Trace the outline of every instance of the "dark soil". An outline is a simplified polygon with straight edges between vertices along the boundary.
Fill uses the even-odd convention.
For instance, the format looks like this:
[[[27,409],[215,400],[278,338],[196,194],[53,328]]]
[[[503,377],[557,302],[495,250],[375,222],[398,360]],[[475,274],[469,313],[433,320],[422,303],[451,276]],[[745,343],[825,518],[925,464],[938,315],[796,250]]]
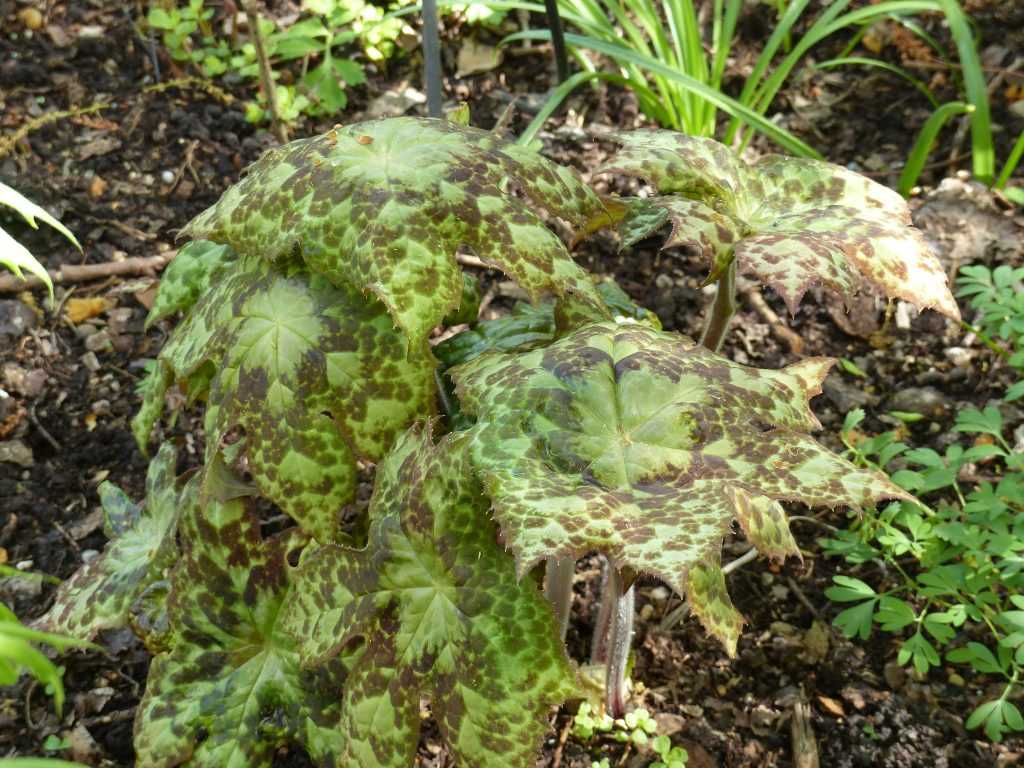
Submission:
[[[962,685],[938,671],[921,680],[894,665],[896,640],[879,635],[866,645],[850,644],[828,626],[836,611],[822,593],[842,564],[823,557],[815,541],[825,524],[844,525],[844,514],[835,510],[793,524],[805,560],[776,567],[758,560],[730,576],[730,593],[748,623],[734,661],[689,618],[668,632],[660,621],[678,602],[654,581],[640,581],[633,704],[655,713],[663,732],[690,751],[690,766],[793,766],[790,723],[795,703],[809,701],[822,765],[951,768],[1018,764],[1024,745],[1019,738],[995,746],[964,730],[963,721],[990,681],[970,678]],[[27,5],[0,0],[0,136],[9,136],[48,111],[103,104],[103,109],[30,129],[0,161],[0,178],[58,215],[83,242],[81,255],[54,233],[10,224],[9,231],[50,267],[145,257],[173,248],[176,231],[215,200],[274,139],[245,122],[242,103],[253,95],[241,84],[213,90],[200,79],[165,87],[176,74],[162,51],[150,48],[134,24],[136,9],[106,0],[48,5],[51,30],[28,34],[16,13]],[[61,308],[80,298],[106,298],[103,310],[73,324],[63,311],[45,311],[43,290],[0,296],[0,401],[0,445],[19,442],[30,450],[18,462],[0,461],[0,561],[63,579],[104,546],[95,488],[106,478],[140,498],[147,464],[128,430],[145,361],[157,354],[171,325],[142,330],[156,275],[58,287]],[[848,320],[824,296],[810,297],[794,318],[768,293],[765,300],[803,342],[800,354],[773,334],[766,319],[749,302],[742,305],[725,351],[740,362],[775,368],[811,354],[849,358],[868,375],[865,380],[834,373],[815,407],[825,427],[820,439],[836,448],[841,417],[853,406],[881,414],[894,398],[934,400],[926,419],[910,427],[908,438],[920,444],[942,444],[958,407],[997,395],[1007,378],[983,346],[964,339],[958,328],[930,312],[882,329],[883,306],[871,300]],[[105,636],[105,653],[73,653],[62,658],[69,704],[60,718],[42,689],[27,679],[0,692],[0,754],[61,755],[94,765],[132,766],[131,722],[145,682],[149,656],[128,632]],[[831,69],[796,76],[777,106],[783,123],[834,159],[891,183],[929,107],[919,94],[886,73]],[[580,247],[579,260],[594,273],[612,275],[637,302],[655,310],[666,328],[698,335],[707,298],[700,286],[706,267],[688,254],[658,252],[656,241],[622,256],[611,236],[598,235]],[[951,271],[967,263],[1023,263],[1021,218],[984,190],[953,178],[924,202],[916,217]],[[546,154],[590,174],[611,148],[599,136],[643,121],[630,94],[615,89],[579,92],[543,134]],[[553,84],[549,51],[537,49],[509,56],[500,70],[446,82],[448,97],[469,101],[475,125],[492,127],[515,93],[528,105]],[[540,764],[585,768],[604,755],[615,765],[646,765],[653,756],[626,754],[613,741],[580,744],[568,735],[569,716],[564,710],[556,717]],[[974,20],[1009,62],[1024,52],[1024,19],[1014,1],[975,3]],[[419,82],[419,60],[414,52],[371,74],[370,85],[353,90],[349,108],[331,123],[361,119],[380,93]],[[569,643],[575,658],[586,659],[598,574],[595,557],[582,562]],[[0,581],[0,597],[26,620],[45,612],[54,588],[34,581]],[[963,138],[954,129],[944,133],[925,183],[933,183],[969,165]],[[202,437],[196,419],[181,418],[172,432],[183,470],[198,463]],[[447,765],[436,726],[426,725],[420,764]],[[743,19],[747,40],[757,44],[774,13],[766,3]],[[446,71],[453,71],[458,45],[475,30],[450,26],[446,40]],[[1020,126],[996,98],[995,119],[1008,127],[1001,140],[1002,158]],[[925,74],[940,93],[953,99],[952,73],[939,67]],[[741,46],[731,67],[733,85],[740,83],[755,54]],[[903,64],[909,55],[896,39],[881,54]],[[494,312],[510,305],[494,274],[484,277],[497,292]],[[532,115],[514,111],[509,130],[522,131]],[[304,754],[280,755],[280,766],[308,765]],[[47,751],[48,736],[67,741],[68,751]],[[165,85],[154,82],[153,55],[160,56]],[[310,135],[327,126],[305,123],[293,135]],[[879,431],[893,426],[875,417],[865,427]],[[8,325],[16,314],[29,321],[23,330]],[[819,61],[838,51],[816,50]]]

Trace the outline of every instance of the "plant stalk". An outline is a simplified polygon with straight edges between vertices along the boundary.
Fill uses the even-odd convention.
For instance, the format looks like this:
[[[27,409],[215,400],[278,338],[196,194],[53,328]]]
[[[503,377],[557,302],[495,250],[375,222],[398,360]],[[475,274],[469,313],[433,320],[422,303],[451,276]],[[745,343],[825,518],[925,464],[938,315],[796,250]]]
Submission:
[[[635,609],[635,594],[633,586],[623,592],[624,583],[622,575],[613,561],[609,561],[609,575],[606,594],[611,594],[614,604],[611,613],[611,623],[606,672],[606,706],[608,714],[614,718],[624,717],[626,698],[625,693],[626,673],[632,638]]]
[[[595,665],[603,665],[607,663],[608,655],[608,645],[612,612],[615,601],[609,588],[609,573],[611,566],[606,558],[602,558],[603,562],[601,582],[599,592],[601,597],[593,631],[591,649],[590,664]]]
[[[548,600],[552,604],[558,624],[560,637],[564,642],[570,618],[573,592],[573,582],[575,571],[575,560],[571,557],[560,558],[548,558],[546,565],[546,573],[545,594]]]
[[[261,86],[270,112],[273,133],[280,143],[284,144],[288,142],[288,136],[287,129],[279,115],[276,97],[275,83],[269,59],[264,45],[259,22],[260,18],[253,0],[243,0],[243,7],[254,45],[259,66]]]
[[[442,118],[442,83],[438,12],[436,0],[423,0],[422,5],[423,28],[422,35],[422,49],[424,60],[424,75],[429,118]]]
[[[554,50],[558,81],[560,85],[569,77],[568,61],[564,35],[558,5],[558,0],[545,0],[545,7],[547,24],[550,31]]]
[[[714,352],[719,352],[722,346],[731,320],[737,308],[736,293],[736,263],[734,258],[718,281],[716,294],[707,323],[701,339],[701,344]]]

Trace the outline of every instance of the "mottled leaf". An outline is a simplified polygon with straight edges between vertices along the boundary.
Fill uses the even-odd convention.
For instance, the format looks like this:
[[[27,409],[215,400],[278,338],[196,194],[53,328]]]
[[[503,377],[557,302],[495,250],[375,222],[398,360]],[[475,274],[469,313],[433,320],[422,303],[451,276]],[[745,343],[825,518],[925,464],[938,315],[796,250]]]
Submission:
[[[110,540],[102,553],[81,567],[58,591],[53,606],[36,624],[44,630],[73,636],[82,640],[92,639],[98,631],[124,626],[130,622],[132,605],[151,584],[161,579],[177,558],[175,535],[179,496],[175,475],[175,449],[169,444],[164,444],[148,469],[146,500],[134,505],[122,490],[107,481],[98,487],[105,520],[104,532]]]
[[[856,468],[803,433],[819,426],[806,401],[815,394],[833,361],[814,357],[778,371],[753,369],[730,362],[683,337],[632,323],[603,323],[585,327],[545,348],[517,354],[490,353],[451,370],[463,409],[478,419],[471,431],[470,453],[494,505],[494,513],[522,574],[544,558],[576,557],[592,549],[603,552],[625,567],[659,576],[682,594],[690,569],[715,557],[738,509],[735,491],[776,501],[799,501],[811,505],[863,505],[906,494],[880,474]],[[760,531],[751,537],[755,544],[766,543]]]
[[[560,642],[552,615],[532,578],[518,582],[512,560],[501,548],[459,438],[449,436],[434,446],[427,427],[411,429],[379,466],[371,510],[370,542],[364,551],[329,544],[304,555],[290,626],[302,643],[303,657],[318,664],[345,646],[360,642],[365,649],[346,684],[342,721],[348,751],[339,765],[369,768],[406,768],[414,763],[420,728],[420,701],[426,697],[457,765],[502,767],[532,766],[547,725],[548,708],[575,692],[573,676]]]
[[[304,748],[317,766],[335,766],[344,744],[338,728],[338,704],[345,674],[339,662],[313,671],[301,670],[294,640],[281,629],[282,609],[294,597],[293,570],[286,561],[290,550],[302,545],[294,529],[264,541],[261,537],[259,520],[240,499],[223,504],[211,500],[199,509],[199,476],[187,485],[181,524],[184,548],[183,559],[172,575],[168,650],[153,658],[145,694],[138,708],[135,725],[135,743],[138,765],[153,768],[188,766],[195,768],[260,768],[271,766],[278,748],[294,743]]]
[[[731,490],[736,517],[748,539],[754,544],[758,551],[775,560],[782,561],[787,555],[802,556],[790,530],[786,515],[780,504],[769,497],[752,495],[740,487],[736,487]]]
[[[957,320],[960,312],[948,288],[946,274],[918,230],[911,226],[910,209],[898,193],[843,167],[810,159],[768,156],[749,166],[714,140],[666,131],[639,131],[615,135],[624,148],[605,170],[645,178],[667,197],[648,199],[636,204],[619,228],[625,241],[649,236],[658,222],[652,207],[662,204],[673,223],[673,232],[665,247],[684,244],[700,248],[717,269],[734,257],[740,272],[752,274],[779,293],[794,314],[809,287],[818,284],[848,301],[867,286],[887,296],[934,309]],[[695,201],[687,206],[679,198]]]
[[[144,441],[161,411],[166,389],[174,380],[182,383],[190,398],[206,397],[207,464],[233,429],[243,429],[248,467],[259,490],[322,542],[335,537],[338,510],[354,497],[357,458],[380,459],[397,434],[416,418],[434,413],[434,361],[425,343],[408,347],[381,304],[348,287],[334,287],[324,278],[296,268],[278,268],[257,257],[242,258],[205,293],[162,350],[157,367],[144,387],[145,400],[134,425],[137,437]]]
[[[202,293],[211,288],[214,282],[238,258],[229,247],[202,240],[197,240],[184,245],[167,266],[162,275],[154,303],[146,320],[146,327],[177,312],[186,312],[192,308]]]
[[[337,284],[374,292],[413,342],[421,341],[460,301],[463,285],[455,254],[460,245],[471,248],[481,259],[515,279],[535,301],[547,294],[561,296],[571,293],[601,309],[591,281],[528,203],[580,226],[604,208],[599,198],[571,171],[487,132],[444,121],[405,117],[338,127],[321,136],[299,140],[265,154],[219,202],[188,225],[182,234],[230,244],[241,253],[274,259],[299,254],[312,269]]]
[[[739,636],[745,621],[735,608],[728,593],[725,577],[721,567],[719,550],[715,550],[700,562],[694,564],[688,573],[686,585],[686,597],[692,609],[706,630],[721,642],[730,656],[735,656]]]

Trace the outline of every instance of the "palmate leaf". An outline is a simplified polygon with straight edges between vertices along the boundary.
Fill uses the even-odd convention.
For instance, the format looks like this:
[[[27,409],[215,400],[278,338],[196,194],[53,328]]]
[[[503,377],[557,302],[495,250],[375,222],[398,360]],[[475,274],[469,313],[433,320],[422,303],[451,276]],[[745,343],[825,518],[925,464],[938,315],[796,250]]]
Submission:
[[[211,462],[226,436],[237,428],[243,429],[248,467],[259,490],[295,519],[306,531],[324,542],[335,537],[338,509],[352,499],[356,488],[356,458],[375,460],[383,456],[396,435],[416,418],[434,413],[434,361],[425,342],[408,347],[381,304],[349,287],[334,287],[324,278],[295,267],[277,267],[258,257],[245,257],[223,273],[174,332],[144,388],[144,402],[132,428],[143,445],[163,408],[165,390],[174,381],[183,382],[191,398],[206,397],[207,464]]]
[[[768,156],[749,166],[715,140],[664,131],[640,131],[615,134],[623,149],[603,171],[639,177],[649,181],[664,197],[636,201],[622,228],[624,241],[636,241],[652,234],[669,218],[674,228],[665,246],[690,245],[704,252],[713,266],[713,275],[734,258],[740,273],[750,273],[779,293],[794,314],[805,292],[816,283],[848,301],[865,287],[959,319],[959,310],[948,288],[946,274],[918,230],[912,227],[909,208],[898,193],[840,166],[810,159]],[[661,206],[667,212],[659,217],[655,208]]]
[[[175,474],[176,450],[169,444],[164,444],[148,469],[146,500],[140,504],[134,504],[119,487],[105,481],[99,488],[105,523],[104,531],[109,541],[103,553],[80,568],[58,591],[53,606],[36,624],[40,629],[69,635],[82,640],[91,640],[99,631],[123,626],[130,622],[133,605],[150,586],[161,579],[178,558],[175,536],[179,496]]]
[[[181,525],[184,551],[182,561],[172,575],[169,650],[153,658],[145,694],[137,710],[134,741],[138,764],[147,768],[259,768],[272,765],[276,749],[293,743],[303,747],[317,766],[335,766],[343,744],[338,727],[338,703],[346,672],[339,661],[312,671],[301,670],[294,640],[281,629],[282,608],[294,597],[293,569],[287,563],[288,552],[303,545],[295,528],[263,541],[258,517],[248,510],[243,498],[224,503],[209,499],[199,508],[201,476],[194,477],[183,494]]]
[[[304,554],[289,627],[302,642],[303,658],[319,664],[345,646],[363,641],[363,656],[346,683],[341,723],[348,750],[338,765],[372,768],[406,768],[414,763],[419,734],[421,697],[427,699],[458,766],[531,766],[547,725],[548,709],[576,691],[572,673],[563,651],[551,613],[533,580],[517,581],[512,560],[502,550],[459,438],[447,437],[434,446],[427,427],[413,427],[379,466],[370,512],[372,522],[367,549],[354,551],[334,544]]]
[[[494,506],[494,513],[522,574],[544,558],[576,557],[594,549],[609,555],[620,566],[657,575],[693,601],[697,615],[732,651],[741,619],[730,612],[718,563],[719,545],[737,517],[753,543],[772,557],[798,553],[777,501],[797,501],[812,505],[866,505],[882,498],[907,496],[880,474],[858,469],[804,434],[819,424],[807,405],[834,361],[813,357],[776,372],[737,365],[682,337],[633,323],[603,323],[584,327],[545,348],[518,354],[488,354],[451,370],[463,410],[479,420],[471,431],[470,453]]]
[[[470,247],[481,259],[515,279],[535,301],[546,294],[570,294],[604,312],[588,275],[572,260],[561,241],[526,204],[533,204],[577,226],[597,216],[604,205],[572,172],[492,134],[446,121],[405,117],[338,127],[318,137],[296,141],[262,156],[243,179],[185,228],[182,234],[229,244],[244,255],[257,254],[272,259],[299,253],[309,267],[334,283],[374,292],[414,344],[422,340],[461,301],[462,277],[454,256],[460,246]]]

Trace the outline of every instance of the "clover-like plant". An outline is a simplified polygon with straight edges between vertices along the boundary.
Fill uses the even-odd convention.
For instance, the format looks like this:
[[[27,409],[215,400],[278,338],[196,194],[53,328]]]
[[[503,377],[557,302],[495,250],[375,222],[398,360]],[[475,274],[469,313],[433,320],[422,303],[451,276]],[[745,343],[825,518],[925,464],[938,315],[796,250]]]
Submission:
[[[601,170],[645,179],[661,196],[628,201],[618,227],[625,246],[635,244],[671,221],[672,231],[662,247],[687,246],[698,249],[708,260],[719,290],[701,343],[718,350],[735,309],[736,274],[751,274],[778,293],[794,315],[807,289],[818,284],[845,304],[861,291],[870,290],[960,319],[959,309],[949,290],[944,272],[919,231],[911,226],[910,210],[900,194],[841,166],[810,159],[771,155],[749,165],[716,140],[656,130],[615,134],[623,149]]]
[[[274,150],[185,230],[198,240],[183,248],[165,278],[150,323],[183,314],[143,386],[143,406],[133,425],[143,447],[166,411],[204,404],[204,464],[179,491],[169,448],[157,453],[144,511],[131,506],[131,523],[110,524],[108,552],[71,580],[48,617],[85,636],[128,619],[156,654],[134,732],[138,766],[269,766],[278,747],[303,748],[317,766],[407,766],[415,760],[425,701],[457,766],[531,766],[552,705],[583,694],[563,645],[575,558],[593,550],[609,558],[606,621],[595,629],[596,660],[607,665],[607,709],[622,715],[635,576],[652,573],[686,596],[700,620],[733,654],[743,620],[728,597],[719,551],[735,520],[759,551],[775,559],[798,553],[781,502],[856,506],[903,494],[881,475],[849,465],[807,435],[818,425],[808,406],[831,362],[814,357],[773,372],[740,366],[661,326],[610,282],[599,286],[577,264],[543,215],[561,218],[580,234],[620,219],[629,239],[651,232],[672,215],[678,228],[705,235],[722,271],[743,253],[723,246],[747,238],[756,195],[781,212],[801,182],[779,181],[789,198],[736,163],[734,188],[717,167],[685,173],[652,146],[651,158],[705,197],[641,203],[599,199],[574,173],[491,134],[447,122],[404,118],[353,125]],[[832,265],[857,257],[862,280],[891,268],[890,238],[919,242],[903,222],[887,227],[873,187],[849,174],[843,210],[864,209],[856,254],[835,244]],[[518,281],[535,303],[498,320],[478,321],[479,293],[456,259],[461,247]],[[911,263],[933,286],[919,289],[946,310],[941,277]],[[788,225],[814,233],[817,220],[802,203]],[[353,502],[372,469],[374,485],[368,511]],[[103,498],[111,521],[128,502],[107,489]],[[67,605],[81,595],[98,595],[92,614]],[[431,347],[430,334],[446,324],[451,337]],[[821,179],[808,182],[814,193],[836,189]],[[747,205],[730,212],[712,194]],[[536,564],[548,568],[544,594]],[[168,573],[167,551],[181,553]]]

